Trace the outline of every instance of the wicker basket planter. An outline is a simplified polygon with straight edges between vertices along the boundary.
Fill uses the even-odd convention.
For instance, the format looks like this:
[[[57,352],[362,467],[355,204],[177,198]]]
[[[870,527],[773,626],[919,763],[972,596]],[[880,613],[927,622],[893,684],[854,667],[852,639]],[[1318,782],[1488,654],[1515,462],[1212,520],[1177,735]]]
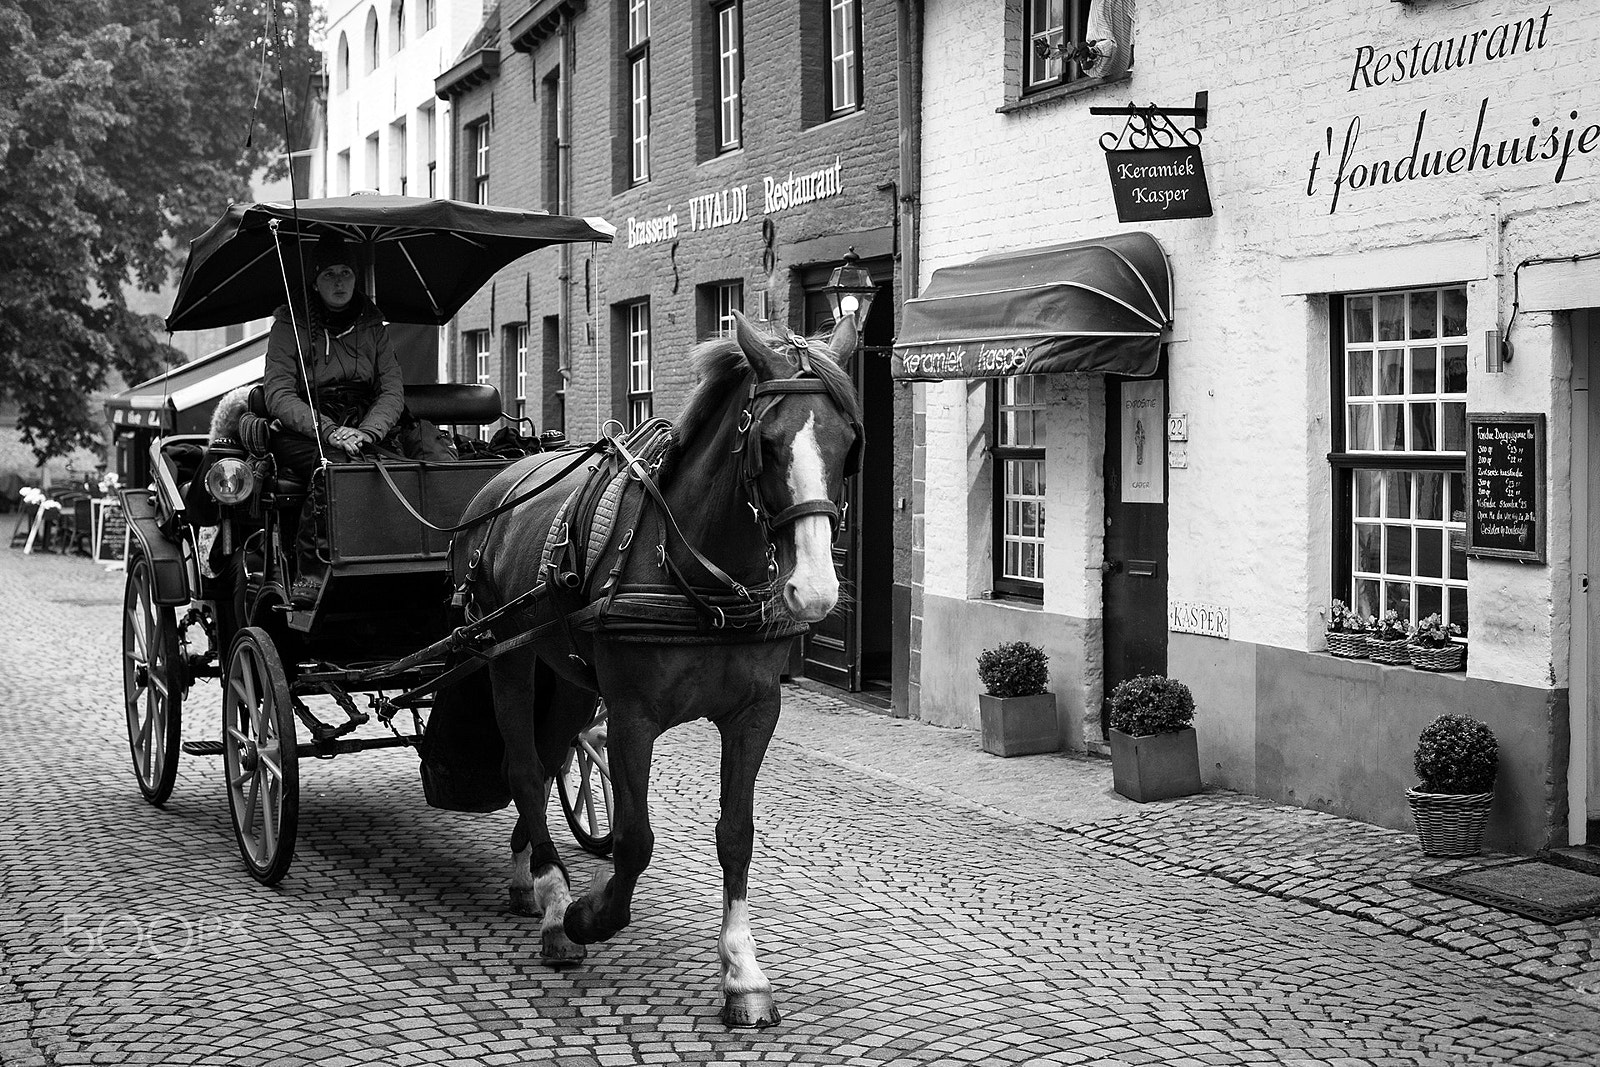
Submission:
[[[1366,634],[1331,630],[1326,632],[1327,649],[1333,656],[1345,658],[1367,658],[1368,652]]]
[[[1404,638],[1392,641],[1382,641],[1370,636],[1366,639],[1368,656],[1372,661],[1392,665],[1410,664],[1409,641]]]
[[[1409,789],[1406,794],[1418,832],[1423,853],[1430,856],[1455,857],[1476,855],[1481,851],[1483,835],[1493,797],[1493,792],[1466,794],[1438,794]]]
[[[1415,668],[1430,671],[1443,672],[1460,670],[1465,666],[1466,647],[1458,642],[1442,646],[1426,646],[1412,642],[1409,646],[1410,661]]]

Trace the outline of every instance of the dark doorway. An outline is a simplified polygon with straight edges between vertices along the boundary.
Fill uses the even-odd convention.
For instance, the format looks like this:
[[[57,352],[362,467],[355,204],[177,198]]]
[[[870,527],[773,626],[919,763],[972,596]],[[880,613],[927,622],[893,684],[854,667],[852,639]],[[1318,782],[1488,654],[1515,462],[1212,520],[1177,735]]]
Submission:
[[[1105,502],[1105,532],[1103,572],[1103,665],[1105,698],[1102,705],[1102,736],[1106,731],[1110,694],[1120,681],[1143,674],[1165,674],[1167,667],[1167,543],[1166,354],[1153,378],[1106,377]]]
[[[846,484],[847,516],[834,546],[834,558],[841,580],[840,606],[802,641],[803,674],[809,678],[881,701],[883,708],[889,707],[892,637],[893,514],[893,420],[889,354],[893,338],[892,259],[862,261],[879,287],[850,369],[862,403],[866,443],[862,453],[861,473]],[[821,290],[831,266],[805,273],[804,331],[810,336],[832,327],[831,316]]]

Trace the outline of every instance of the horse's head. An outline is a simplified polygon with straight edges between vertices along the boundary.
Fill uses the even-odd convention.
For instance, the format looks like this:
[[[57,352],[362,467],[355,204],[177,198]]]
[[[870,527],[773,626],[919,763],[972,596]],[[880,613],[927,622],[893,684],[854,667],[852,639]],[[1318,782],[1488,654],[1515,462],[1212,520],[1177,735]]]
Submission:
[[[838,325],[826,345],[792,336],[784,339],[765,336],[737,312],[735,338],[754,375],[740,419],[739,433],[746,492],[759,521],[765,524],[783,582],[782,596],[786,608],[798,621],[817,622],[834,609],[840,592],[831,552],[833,537],[844,516],[839,505],[845,478],[856,472],[863,443],[858,400],[850,378],[841,365],[857,346],[856,325],[848,319]]]

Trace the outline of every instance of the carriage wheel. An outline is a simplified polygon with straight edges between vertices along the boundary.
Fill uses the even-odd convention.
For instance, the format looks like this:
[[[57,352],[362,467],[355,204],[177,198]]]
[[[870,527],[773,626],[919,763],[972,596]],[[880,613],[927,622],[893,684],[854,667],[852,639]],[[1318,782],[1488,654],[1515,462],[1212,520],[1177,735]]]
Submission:
[[[141,793],[150,804],[162,805],[172,793],[180,754],[182,701],[184,686],[174,608],[156,603],[153,567],[145,556],[136,554],[129,567],[123,608],[123,673],[125,709],[132,765]]]
[[[606,857],[611,854],[613,842],[612,825],[612,786],[606,750],[607,725],[605,707],[601,704],[594,721],[575,738],[556,783],[562,808],[571,831],[581,847],[594,855]]]
[[[298,816],[298,791],[295,719],[283,664],[269,634],[258,626],[241,629],[229,653],[224,685],[223,730],[224,765],[230,806],[240,852],[252,876],[265,885],[274,885],[284,876],[293,858]]]

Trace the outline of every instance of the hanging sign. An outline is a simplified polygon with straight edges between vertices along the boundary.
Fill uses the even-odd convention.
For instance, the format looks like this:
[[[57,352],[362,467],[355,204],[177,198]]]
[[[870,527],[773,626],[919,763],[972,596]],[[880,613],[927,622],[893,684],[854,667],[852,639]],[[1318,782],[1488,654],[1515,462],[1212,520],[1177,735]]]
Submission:
[[[1467,493],[1467,553],[1472,556],[1517,559],[1542,563],[1546,561],[1545,462],[1545,423],[1543,413],[1468,414]]]
[[[1213,213],[1200,146],[1178,148],[1126,149],[1106,151],[1106,159],[1119,222],[1130,222],[1211,217]]]

